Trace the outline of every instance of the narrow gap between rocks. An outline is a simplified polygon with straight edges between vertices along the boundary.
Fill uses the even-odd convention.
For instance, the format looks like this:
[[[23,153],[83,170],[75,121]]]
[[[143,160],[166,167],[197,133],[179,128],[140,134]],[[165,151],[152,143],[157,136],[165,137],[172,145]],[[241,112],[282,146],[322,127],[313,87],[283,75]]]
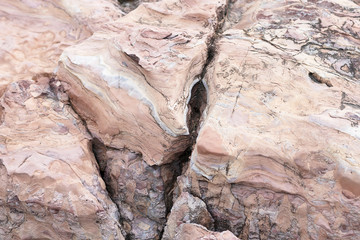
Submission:
[[[187,167],[199,132],[202,120],[203,113],[208,104],[207,93],[206,88],[204,84],[206,74],[208,70],[209,66],[213,61],[216,53],[216,42],[220,35],[224,24],[226,13],[227,15],[230,0],[226,3],[226,7],[217,13],[218,26],[216,26],[214,35],[210,39],[208,43],[207,58],[201,73],[198,77],[200,80],[195,84],[191,90],[191,95],[188,105],[187,124],[191,140],[190,146],[181,154],[178,161],[172,163],[172,169],[175,169],[173,179],[170,187],[169,188],[170,191],[166,192],[167,202],[167,218],[169,214],[174,203],[173,195],[173,191],[176,185],[176,181],[178,176],[182,175],[186,171],[185,167]]]
[[[164,183],[164,195],[166,210],[166,221],[170,212],[173,205],[173,193],[178,176],[184,174],[185,169],[188,165],[193,148],[196,142],[202,119],[203,112],[207,106],[207,91],[204,84],[204,79],[207,71],[216,54],[216,41],[221,33],[222,28],[227,11],[228,4],[225,9],[221,9],[218,13],[218,24],[216,27],[214,35],[208,40],[207,59],[200,74],[197,78],[201,79],[191,88],[191,96],[188,105],[187,123],[190,137],[189,145],[184,152],[178,154],[174,162],[160,166],[161,169],[167,169],[172,171],[171,179]],[[85,119],[83,120],[69,100],[69,105],[79,117],[92,138],[91,144],[92,150],[99,167],[99,173],[105,183],[107,192],[109,196],[118,208],[118,212],[120,217],[119,222],[122,223],[121,211],[113,196],[114,190],[111,186],[106,177],[107,159],[107,151],[110,149],[102,143],[99,139],[93,137],[87,126]],[[133,4],[140,1],[119,1],[119,4]],[[123,228],[122,231],[125,239],[132,239],[131,234],[126,234]],[[161,240],[163,232],[161,232],[159,236]],[[121,151],[121,149],[117,149],[116,150]],[[164,227],[165,227],[166,222],[165,220]]]
[[[177,160],[169,164],[165,165],[161,167],[169,167],[173,173],[172,179],[165,186],[165,192],[166,216],[167,219],[171,211],[172,207],[174,203],[174,196],[173,192],[176,186],[177,178],[185,172],[194,146],[195,145],[201,122],[202,115],[207,105],[207,92],[202,80],[199,80],[192,88],[190,94],[190,99],[188,103],[187,124],[189,131],[190,142],[189,145],[184,152],[180,153],[180,154],[177,158]],[[213,55],[209,50],[208,56],[211,56],[207,61],[204,67],[208,65],[208,61],[212,61]],[[204,69],[201,75],[201,79],[204,77],[205,71]],[[161,240],[164,230],[164,228],[160,235]]]

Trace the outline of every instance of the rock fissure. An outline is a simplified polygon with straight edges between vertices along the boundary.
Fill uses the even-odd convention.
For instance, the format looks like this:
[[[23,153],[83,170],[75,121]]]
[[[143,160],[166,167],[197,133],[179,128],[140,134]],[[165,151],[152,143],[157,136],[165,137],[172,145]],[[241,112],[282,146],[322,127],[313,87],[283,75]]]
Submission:
[[[206,238],[229,239],[338,239],[355,240],[360,235],[359,214],[360,179],[359,160],[359,83],[359,6],[353,1],[326,0],[322,1],[220,0],[213,1],[199,0],[148,0],[46,1],[39,4],[38,0],[17,1],[3,0],[0,4],[3,14],[4,39],[0,37],[1,78],[0,89],[0,193],[0,239],[72,239],[184,240]]]

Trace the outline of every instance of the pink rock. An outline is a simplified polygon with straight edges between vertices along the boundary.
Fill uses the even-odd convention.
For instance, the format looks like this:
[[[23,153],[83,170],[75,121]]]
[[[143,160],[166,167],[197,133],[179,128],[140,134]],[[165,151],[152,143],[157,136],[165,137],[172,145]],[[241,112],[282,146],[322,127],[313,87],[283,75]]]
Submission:
[[[181,225],[180,224],[179,230],[176,234],[174,239],[179,240],[238,240],[238,238],[233,235],[230,231],[217,232],[213,232],[208,230],[204,227],[200,225],[196,224],[185,223]]]
[[[0,127],[0,170],[1,174],[0,195],[0,239],[23,239],[42,238],[61,239],[65,238],[114,239],[123,239],[118,221],[118,214],[116,206],[109,197],[105,189],[105,185],[98,171],[96,161],[91,150],[90,139],[81,121],[69,106],[56,100],[48,85],[25,80],[20,82],[14,82],[10,84],[0,100],[2,123]],[[31,89],[43,89],[42,95],[32,98]]]
[[[141,5],[136,9],[114,23],[117,27],[110,31],[99,31],[90,38],[80,44],[65,50],[60,59],[60,67],[58,75],[67,85],[66,89],[76,110],[86,122],[93,136],[99,139],[107,146],[119,149],[126,148],[136,152],[141,152],[145,161],[150,165],[159,165],[173,161],[175,155],[184,151],[189,145],[189,130],[187,124],[188,103],[192,87],[199,79],[207,58],[208,47],[218,25],[218,19],[224,10],[226,1],[189,1],[179,5],[177,1],[169,0],[161,2]]]

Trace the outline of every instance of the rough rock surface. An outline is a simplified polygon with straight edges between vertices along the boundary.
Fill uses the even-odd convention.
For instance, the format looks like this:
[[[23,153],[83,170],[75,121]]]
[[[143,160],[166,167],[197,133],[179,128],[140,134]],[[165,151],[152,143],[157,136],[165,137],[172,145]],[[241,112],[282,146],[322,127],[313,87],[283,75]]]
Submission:
[[[160,1],[64,0],[1,0],[0,5],[0,183],[0,239],[125,239],[282,239],[358,239],[360,235],[360,134],[358,126],[360,121],[360,51],[360,1],[341,0],[296,0],[290,1],[248,0],[164,0]]]
[[[188,176],[193,181],[189,189],[206,203],[215,221],[216,230],[230,229],[238,237],[245,239],[357,239],[360,235],[358,221],[359,217],[360,139],[358,124],[360,117],[358,93],[360,89],[359,80],[359,31],[357,17],[360,13],[360,7],[351,1],[255,1],[249,2],[237,1],[233,8],[242,13],[236,24],[230,19],[222,36],[216,43],[217,51],[213,62],[209,65],[206,80],[208,87],[208,105],[191,160]]]
[[[140,5],[137,9],[117,21],[113,31],[99,31],[90,38],[80,44],[66,49],[60,59],[59,77],[66,85],[66,89],[76,110],[85,121],[92,135],[109,147],[120,149],[127,148],[136,152],[141,152],[144,159],[149,165],[159,165],[173,161],[176,155],[183,152],[189,145],[189,130],[187,124],[188,103],[192,86],[198,81],[207,59],[208,46],[214,36],[218,21],[224,10],[225,1],[187,1],[181,4],[177,1],[167,1]]]
[[[193,224],[185,223],[180,225],[179,229],[176,234],[174,240],[239,240],[238,238],[234,236],[234,234],[227,230],[228,231],[218,232],[213,232],[208,230],[204,227],[200,225],[196,224]]]
[[[173,181],[172,176],[174,172],[166,171],[165,167],[151,166],[147,165],[145,161],[137,154],[128,150],[108,150],[104,147],[96,149],[97,156],[103,172],[104,179],[107,183],[108,188],[114,202],[118,205],[121,218],[120,222],[123,226],[125,231],[130,238],[143,239],[157,239],[162,231],[166,221],[166,194],[169,183]]]
[[[205,204],[202,200],[198,198],[193,196],[187,192],[183,192],[177,199],[174,204],[168,217],[168,218],[162,239],[165,240],[169,240],[174,239],[177,231],[180,225],[184,223],[193,223],[198,224],[207,228],[208,229],[213,229],[213,220],[210,214],[207,209]],[[185,231],[184,229],[180,231]]]
[[[193,87],[199,81],[208,58],[208,49],[225,8],[225,0],[211,2],[198,0],[185,2],[181,4],[177,1],[166,1],[150,4],[144,4],[111,25],[115,28],[96,32],[87,40],[66,49],[61,56],[57,75],[61,79],[68,94],[73,107],[86,123],[87,127],[92,135],[100,143],[94,145],[97,156],[109,186],[111,198],[117,203],[121,216],[121,222],[127,234],[133,239],[159,239],[165,225],[167,212],[166,201],[169,186],[174,180],[174,173],[158,166],[178,161],[180,157],[192,144],[191,129],[188,124],[192,115],[188,105]]]
[[[108,196],[104,182],[99,174],[97,164],[91,149],[90,138],[82,122],[69,106],[59,101],[58,97],[64,96],[59,91],[56,95],[53,90],[60,84],[53,78],[45,75],[36,77],[35,81],[25,80],[9,84],[0,101],[1,112],[0,141],[0,169],[1,173],[0,198],[0,239],[123,239],[118,221],[119,216],[116,206]]]
[[[67,103],[67,97],[61,90],[60,82],[51,74],[58,65],[59,56],[66,47],[80,42],[88,37],[106,20],[115,19],[120,16],[113,3],[104,1],[35,1],[9,1],[5,0],[0,2],[0,24],[1,28],[0,47],[0,172],[0,239],[123,239],[119,222],[119,214],[116,206],[109,197],[104,182],[99,173],[96,161],[92,152],[91,138],[81,120]],[[79,12],[78,5],[84,8]],[[94,3],[100,3],[100,8]],[[87,8],[83,7],[86,2]]]
[[[102,27],[107,22],[115,20],[121,16],[113,2],[104,0],[79,0],[75,1],[69,0],[53,1],[31,0],[24,1],[16,0],[2,0],[0,3],[0,27],[1,31],[0,48],[0,94],[4,91],[8,83],[15,81],[26,79],[31,79],[34,75],[45,72],[52,73],[58,64],[59,57],[64,49],[70,45],[78,43],[92,35],[92,32]]]

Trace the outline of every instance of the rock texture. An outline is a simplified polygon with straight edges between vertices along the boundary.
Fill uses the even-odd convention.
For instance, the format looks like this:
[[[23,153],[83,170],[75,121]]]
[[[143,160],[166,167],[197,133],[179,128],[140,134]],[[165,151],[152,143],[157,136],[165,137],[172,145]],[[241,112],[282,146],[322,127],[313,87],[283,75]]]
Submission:
[[[177,199],[174,204],[168,217],[162,240],[169,240],[174,239],[177,232],[180,228],[183,236],[187,230],[184,230],[189,227],[179,227],[184,223],[195,223],[205,227],[209,229],[213,229],[213,220],[210,214],[207,210],[205,203],[200,199],[191,195],[187,192],[183,192]]]
[[[225,27],[229,27],[217,42],[217,53],[207,72],[206,80],[209,90],[208,105],[205,118],[192,154],[188,177],[192,179],[191,190],[206,203],[214,219],[217,230],[230,229],[235,235],[245,239],[357,239],[360,234],[358,230],[359,206],[358,202],[360,137],[358,127],[359,112],[357,96],[359,91],[358,65],[359,53],[357,48],[359,39],[356,17],[360,13],[358,5],[349,1],[340,2],[322,1],[275,1],[253,1],[249,3],[238,1],[234,4],[234,10],[242,12],[241,17],[234,22],[230,17]],[[350,99],[354,104],[344,103],[344,99]]]
[[[214,240],[239,240],[238,238],[233,235],[230,231],[218,232],[211,232],[201,225],[195,224],[183,223],[185,224],[180,225],[179,230],[175,236],[174,240],[205,240],[209,239]]]
[[[360,51],[360,7],[358,1],[340,0],[247,1],[243,0],[210,0],[114,1],[110,0],[44,1],[34,0],[18,1],[2,0],[0,4],[0,160],[0,239],[293,239],[342,239],[357,240],[360,235],[360,134],[358,125],[360,121]]]
[[[123,239],[119,222],[119,214],[116,206],[109,197],[104,182],[99,173],[97,164],[92,151],[91,138],[81,120],[67,103],[67,96],[62,90],[60,83],[52,73],[58,64],[59,56],[66,47],[80,42],[90,36],[103,21],[105,13],[110,14],[106,19],[114,19],[120,16],[112,2],[99,1],[76,1],[7,1],[0,2],[0,23],[2,32],[0,39],[0,170],[0,239]],[[87,8],[79,11],[70,7],[82,6],[87,2]],[[96,22],[95,7],[99,15]],[[96,6],[95,2],[100,3],[101,7]],[[111,10],[116,14],[111,17]]]
[[[123,239],[118,221],[119,215],[116,207],[107,194],[105,185],[99,174],[97,164],[91,149],[90,139],[82,122],[69,106],[59,101],[58,97],[64,96],[59,91],[56,95],[53,90],[60,84],[57,80],[46,75],[36,77],[35,81],[27,80],[10,83],[0,101],[2,112],[0,132],[0,169],[1,173],[0,198],[0,239]]]
[[[166,201],[169,186],[174,180],[174,171],[165,171],[163,165],[179,161],[180,157],[192,144],[190,123],[193,109],[189,109],[192,89],[200,79],[208,58],[208,49],[225,9],[225,1],[207,2],[209,1],[187,1],[181,4],[176,1],[166,1],[150,4],[144,4],[113,24],[114,28],[97,32],[84,42],[66,49],[61,56],[57,75],[61,79],[68,94],[73,107],[85,122],[91,134],[100,143],[95,146],[98,159],[108,182],[111,196],[118,205],[122,217],[121,221],[128,236],[135,239],[159,239],[165,225],[167,212]]]
[[[57,75],[66,83],[65,87],[76,110],[85,121],[92,135],[97,138],[107,146],[118,149],[127,148],[136,152],[141,152],[145,161],[150,165],[159,165],[173,161],[175,155],[181,153],[188,147],[189,131],[187,124],[188,103],[192,86],[198,81],[207,59],[208,46],[214,36],[219,17],[224,13],[225,1],[188,1],[183,4],[171,0],[150,4],[144,4],[116,22],[117,27],[110,31],[99,31],[82,43],[66,49],[60,59],[60,68]]]
[[[113,2],[102,0],[98,1],[92,0],[82,0],[72,1],[68,0],[54,1],[28,0],[26,1],[14,0],[2,0],[0,3],[0,26],[1,30],[0,51],[0,94],[4,91],[8,83],[15,81],[26,79],[31,79],[34,75],[45,72],[52,73],[58,64],[59,57],[64,49],[70,45],[78,43],[92,35],[92,32],[100,28],[107,22],[118,18],[122,15],[117,11]]]

